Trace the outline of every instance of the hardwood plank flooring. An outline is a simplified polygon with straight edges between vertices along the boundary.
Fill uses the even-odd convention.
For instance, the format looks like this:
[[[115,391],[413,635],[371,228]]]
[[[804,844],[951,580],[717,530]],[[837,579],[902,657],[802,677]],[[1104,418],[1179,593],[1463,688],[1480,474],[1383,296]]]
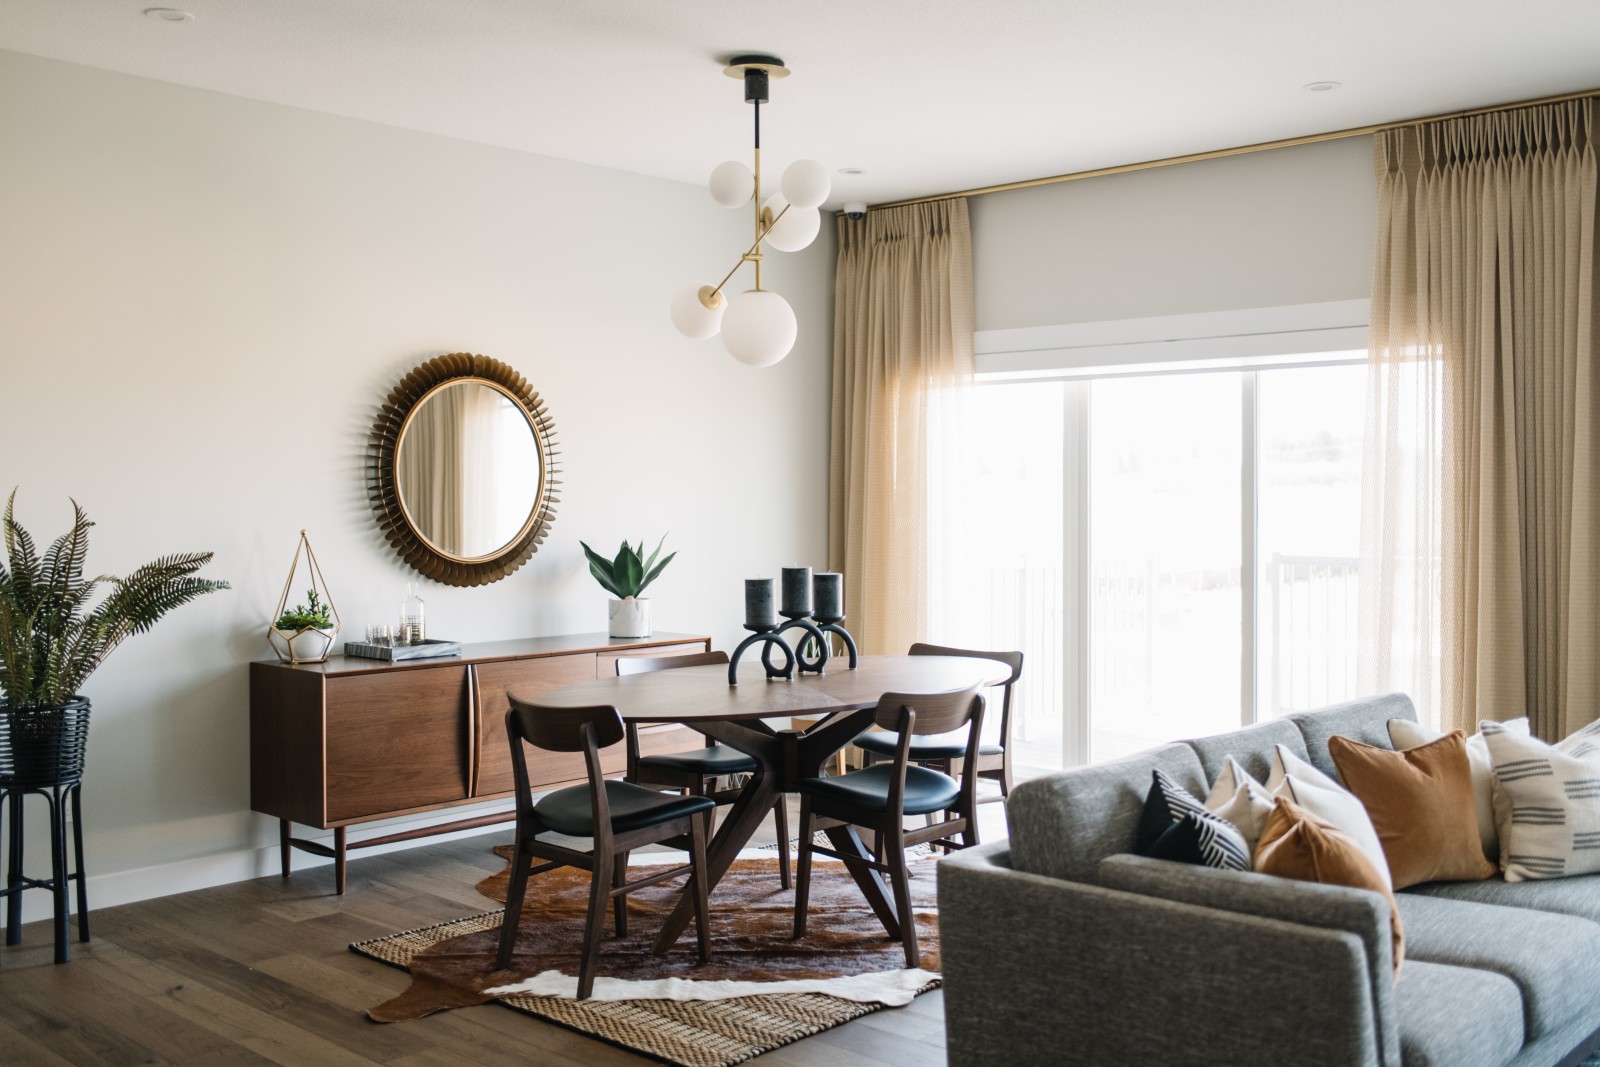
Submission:
[[[23,944],[0,951],[0,1063],[25,1067],[151,1064],[312,1067],[320,1065],[630,1067],[655,1061],[499,1006],[484,1005],[388,1026],[370,1023],[363,1011],[406,988],[406,974],[348,952],[348,943],[494,908],[472,886],[504,865],[490,850],[506,834],[491,834],[350,860],[348,893],[336,896],[331,866],[298,872],[287,881],[274,876],[93,912],[94,941],[73,944],[73,962],[54,966],[48,920],[25,926]],[[875,1013],[768,1054],[756,1061],[763,1067],[924,1067],[945,1062],[941,992],[935,991],[903,1009]],[[990,839],[1004,834],[1000,805],[985,805],[984,829]]]

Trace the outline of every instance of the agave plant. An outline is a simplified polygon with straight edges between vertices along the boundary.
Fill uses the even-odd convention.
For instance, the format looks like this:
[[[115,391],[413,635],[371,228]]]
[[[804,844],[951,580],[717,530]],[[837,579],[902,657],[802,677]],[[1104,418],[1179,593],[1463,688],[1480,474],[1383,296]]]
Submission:
[[[2,524],[7,558],[0,565],[0,696],[11,709],[58,707],[72,700],[91,673],[128,637],[147,631],[166,613],[204,594],[229,587],[227,582],[194,576],[214,556],[210,552],[167,555],[138,568],[126,577],[102,576],[83,578],[91,522],[75,500],[73,527],[40,553],[31,535],[14,520],[13,510],[16,493],[14,489],[5,508]],[[107,587],[105,596],[93,604],[102,586]]]
[[[675,556],[676,552],[669,554],[657,564],[657,559],[664,544],[665,534],[648,559],[642,559],[643,539],[636,550],[625,540],[615,558],[609,561],[580,540],[582,547],[589,561],[590,571],[602,587],[619,599],[637,598],[659,575]]]

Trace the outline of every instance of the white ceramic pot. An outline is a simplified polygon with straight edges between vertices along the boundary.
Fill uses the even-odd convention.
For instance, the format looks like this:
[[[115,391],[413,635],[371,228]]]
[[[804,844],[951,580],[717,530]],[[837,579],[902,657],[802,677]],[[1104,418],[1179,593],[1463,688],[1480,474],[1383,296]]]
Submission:
[[[289,630],[273,627],[273,638],[270,642],[281,657],[291,663],[321,662],[326,660],[337,635],[336,629],[326,631],[313,628],[298,630]]]
[[[614,599],[609,602],[609,635],[613,638],[632,638],[649,637],[651,633],[651,602],[649,598],[629,598],[620,600]]]

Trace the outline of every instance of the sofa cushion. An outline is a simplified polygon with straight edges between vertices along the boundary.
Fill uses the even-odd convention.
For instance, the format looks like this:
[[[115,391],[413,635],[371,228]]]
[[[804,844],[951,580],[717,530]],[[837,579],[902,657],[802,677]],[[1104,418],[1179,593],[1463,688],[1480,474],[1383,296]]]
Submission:
[[[1500,973],[1517,984],[1523,1006],[1525,1039],[1534,1040],[1563,1029],[1586,1013],[1600,982],[1600,925],[1582,918],[1402,893],[1399,905],[1408,936],[1409,958]]]
[[[1436,740],[1398,752],[1341,737],[1330,738],[1328,747],[1346,787],[1362,802],[1379,837],[1395,889],[1431,881],[1483,880],[1496,874],[1496,867],[1485,858],[1474,811],[1473,783],[1465,736],[1458,730]]]
[[[1563,879],[1509,883],[1500,877],[1477,882],[1447,883],[1430,883],[1409,888],[1402,896],[1417,895],[1505,906],[1580,917],[1600,923],[1600,875],[1587,875]]]
[[[1327,741],[1332,736],[1343,736],[1381,747],[1393,748],[1389,739],[1388,720],[1397,718],[1416,721],[1416,712],[1409,698],[1403,694],[1391,693],[1331,706],[1317,711],[1293,714],[1287,718],[1302,734],[1307,759],[1325,774],[1336,776],[1336,769],[1328,752]]]
[[[1265,782],[1270,772],[1275,745],[1282,744],[1303,759],[1307,755],[1303,736],[1297,727],[1285,720],[1273,720],[1230,732],[1183,741],[1194,750],[1204,769],[1208,782],[1214,782],[1222,775],[1226,758],[1232,756],[1257,782]]]
[[[1391,889],[1383,873],[1349,834],[1284,797],[1279,796],[1263,830],[1255,858],[1255,871],[1292,879],[1368,890],[1382,894],[1390,905],[1394,968],[1399,971],[1404,955],[1403,924]]]
[[[1187,745],[1174,744],[1114,762],[1069,770],[1019,783],[1012,790],[1006,805],[1013,863],[1017,870],[1077,881],[1092,881],[1099,861],[1111,855],[1132,850],[1153,771],[1160,768],[1183,788],[1198,796],[1207,788],[1199,760]]]
[[[1394,989],[1404,1067],[1499,1067],[1512,1061],[1524,1043],[1521,1000],[1516,983],[1496,972],[1414,960],[1400,977]]]
[[[1206,810],[1202,803],[1160,770],[1152,770],[1152,783],[1143,809],[1135,843],[1135,851],[1143,856],[1242,871],[1250,870],[1251,850],[1240,830],[1227,820]]]

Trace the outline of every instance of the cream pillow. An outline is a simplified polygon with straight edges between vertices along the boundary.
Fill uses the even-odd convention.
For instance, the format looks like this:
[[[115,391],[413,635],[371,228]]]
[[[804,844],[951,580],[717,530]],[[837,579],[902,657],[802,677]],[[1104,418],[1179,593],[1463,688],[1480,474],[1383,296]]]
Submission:
[[[1519,736],[1501,724],[1487,721],[1479,724],[1494,766],[1496,780],[1495,809],[1499,818],[1500,860],[1507,882],[1556,878],[1600,871],[1600,723],[1593,723],[1553,746],[1530,736]]]
[[[1253,855],[1267,818],[1273,810],[1274,797],[1263,785],[1250,776],[1232,756],[1227,756],[1221,773],[1203,802],[1206,809],[1231,823],[1240,831]]]
[[[1283,745],[1279,744],[1274,746],[1274,755],[1266,787],[1271,792],[1277,793],[1286,775],[1293,775],[1302,782],[1337,790],[1343,790],[1342,785]]]
[[[1486,743],[1481,732],[1467,739],[1467,754],[1471,772],[1474,806],[1480,839],[1485,856],[1496,863],[1500,860],[1498,824],[1494,802],[1494,770]],[[1433,742],[1445,736],[1443,732],[1430,729],[1410,720],[1394,719],[1387,722],[1390,739],[1395,749],[1401,751]],[[1529,722],[1525,717],[1498,724],[1513,735],[1529,737]]]
[[[1273,796],[1287,799],[1346,833],[1369,859],[1385,884],[1392,888],[1390,867],[1375,828],[1364,806],[1355,796],[1319,772],[1320,781],[1304,779],[1293,773],[1284,775]]]

